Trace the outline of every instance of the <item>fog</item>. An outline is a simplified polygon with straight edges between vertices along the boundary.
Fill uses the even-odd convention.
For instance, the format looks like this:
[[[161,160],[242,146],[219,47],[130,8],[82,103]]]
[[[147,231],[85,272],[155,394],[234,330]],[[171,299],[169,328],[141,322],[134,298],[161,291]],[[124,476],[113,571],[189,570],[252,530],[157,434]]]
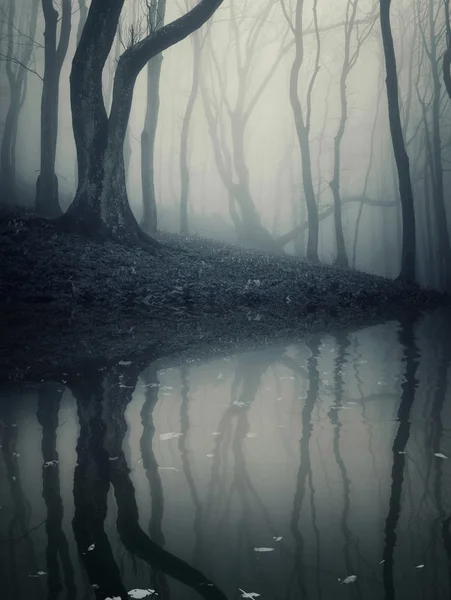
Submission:
[[[219,171],[212,138],[217,135],[222,158],[226,163],[237,149],[232,133],[231,115],[249,112],[243,133],[245,167],[248,171],[250,195],[264,226],[276,239],[307,219],[299,146],[289,94],[290,76],[295,51],[292,27],[296,6],[295,0],[226,0],[203,28],[163,53],[154,159],[155,189],[159,228],[177,232],[180,227],[180,149],[182,124],[192,84],[194,34],[201,41],[200,86],[194,105],[188,140],[189,195],[188,206],[190,232],[234,242],[238,241],[230,211],[229,194]],[[351,267],[395,278],[400,268],[401,234],[401,210],[388,116],[383,52],[377,2],[370,0],[329,2],[306,0],[303,7],[304,55],[298,82],[299,99],[305,113],[320,40],[319,66],[311,90],[310,152],[313,184],[319,213],[334,203],[330,183],[333,178],[335,136],[339,130],[342,107],[340,81],[346,48],[345,31],[355,5],[354,28],[350,34],[350,56],[356,63],[348,69],[345,85],[348,113],[340,150],[339,178],[344,238]],[[444,2],[424,0],[399,0],[392,2],[391,21],[397,59],[403,131],[410,160],[416,215],[418,280],[425,285],[442,288],[446,283],[438,258],[442,253],[434,233],[436,220],[434,174],[438,165],[428,152],[433,135],[441,136],[444,199],[449,218],[448,174],[451,103],[441,80],[435,88],[432,82],[430,55],[433,42],[441,77],[441,58],[446,47]],[[32,59],[28,66],[26,94],[20,114],[15,152],[17,181],[30,187],[16,196],[18,204],[34,203],[34,187],[40,167],[40,105],[44,64],[44,19],[39,9]],[[77,184],[76,155],[72,128],[69,79],[80,13],[74,0],[70,43],[61,72],[56,163],[61,205],[64,210],[75,196]],[[146,111],[147,68],[143,68],[136,82],[125,147],[131,152],[127,180],[129,202],[139,222],[142,216],[141,137]],[[104,93],[107,108],[118,54],[130,45],[133,35],[143,36],[145,2],[127,0],[122,11],[120,29],[103,73]],[[2,0],[1,133],[9,103],[7,44],[8,0]],[[331,264],[337,255],[333,215],[320,220],[319,257]],[[28,25],[31,0],[15,0],[14,56],[19,57]],[[165,20],[167,24],[188,10],[184,2],[167,0]],[[306,235],[287,244],[284,251],[305,255]],[[439,94],[440,130],[433,131],[433,94]],[[205,111],[208,103],[215,130],[209,129]],[[234,182],[241,178],[232,159],[231,177]],[[346,200],[357,196],[376,205]],[[315,6],[319,33],[315,35]]]

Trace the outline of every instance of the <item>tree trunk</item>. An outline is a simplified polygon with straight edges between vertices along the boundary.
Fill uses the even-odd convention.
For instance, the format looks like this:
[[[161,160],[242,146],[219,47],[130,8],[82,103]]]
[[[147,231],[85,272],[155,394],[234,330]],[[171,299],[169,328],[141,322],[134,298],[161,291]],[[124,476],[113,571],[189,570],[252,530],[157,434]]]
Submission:
[[[200,72],[201,46],[199,36],[195,33],[192,38],[193,46],[193,61],[192,82],[190,94],[186,108],[182,124],[181,137],[180,162],[181,187],[180,206],[180,233],[186,236],[189,232],[188,213],[188,203],[190,183],[190,176],[188,164],[188,139],[191,120],[196,100],[198,95]]]
[[[309,129],[306,125],[303,114],[298,92],[298,87],[300,71],[303,62],[304,54],[302,31],[303,16],[302,16],[304,1],[298,0],[296,7],[295,43],[296,51],[290,74],[289,95],[295,123],[297,135],[301,153],[302,175],[305,198],[307,207],[308,221],[307,259],[312,262],[319,262],[318,251],[319,224],[318,211],[313,184],[309,138]]]
[[[15,17],[15,0],[9,0],[6,12],[7,18],[7,56],[5,65],[9,88],[9,104],[6,114],[0,154],[1,180],[1,194],[5,201],[14,203],[16,199],[16,145],[20,112],[25,100],[28,72],[27,68],[31,59],[33,44],[28,40],[34,40],[36,33],[39,0],[34,0],[31,4],[30,19],[26,37],[28,41],[22,46],[24,50],[19,58],[20,62],[15,70],[13,69],[14,59],[14,42],[18,34],[16,30]]]
[[[416,237],[414,204],[410,172],[409,158],[407,154],[402,130],[399,105],[399,96],[396,66],[396,59],[390,21],[390,8],[391,0],[380,0],[380,18],[386,70],[386,81],[388,105],[390,128],[398,174],[402,213],[402,221],[403,227],[401,268],[399,278],[410,281],[415,281],[416,249]]]
[[[162,60],[162,56],[158,55],[149,62],[147,66],[147,104],[145,122],[144,128],[141,135],[141,171],[143,206],[143,210],[142,225],[143,229],[149,233],[155,233],[157,229],[157,213],[155,189],[155,172],[154,167],[155,145],[160,100],[159,99],[159,88]]]
[[[123,242],[132,243],[153,242],[140,228],[130,208],[127,197],[123,148],[131,108],[134,86],[139,73],[149,61],[166,49],[182,40],[206,22],[224,0],[202,0],[190,11],[173,22],[150,34],[145,38],[125,51],[119,59],[115,75],[112,104],[109,118],[106,112],[102,91],[102,71],[112,46],[124,0],[111,0],[107,4],[101,0],[92,0],[84,29],[74,57],[70,80],[72,116],[78,163],[78,185],[75,199],[61,220],[62,226],[93,236],[107,237]]]
[[[45,48],[44,52],[45,62],[41,106],[41,154],[40,173],[37,179],[36,188],[36,212],[48,217],[56,217],[62,213],[58,199],[58,181],[55,171],[55,167],[58,127],[59,82],[62,65],[68,48],[71,26],[71,0],[62,0],[62,16],[60,38],[57,46],[57,33],[58,13],[53,4],[53,0],[42,0],[42,5],[45,22]]]

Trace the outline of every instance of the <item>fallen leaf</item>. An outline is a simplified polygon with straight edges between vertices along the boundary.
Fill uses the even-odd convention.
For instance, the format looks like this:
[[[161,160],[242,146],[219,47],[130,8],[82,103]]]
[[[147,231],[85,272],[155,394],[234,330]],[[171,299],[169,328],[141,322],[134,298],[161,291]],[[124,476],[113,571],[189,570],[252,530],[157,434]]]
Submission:
[[[213,453],[205,455],[210,458],[215,456],[215,454]]]
[[[434,453],[434,457],[435,456],[442,459],[447,459],[448,457],[441,453]]]
[[[160,434],[159,439],[162,441],[168,440],[173,438],[177,438],[184,434],[180,433],[171,432],[169,433]]]
[[[255,592],[246,592],[240,588],[239,587],[239,591],[242,592],[242,598],[247,598],[251,599],[256,598],[260,596],[261,595]]]
[[[118,365],[125,366],[129,366],[131,365],[131,361],[124,361],[122,360],[118,362]]]
[[[420,564],[415,567],[416,569],[420,569],[424,568],[425,565],[424,564]]]
[[[89,553],[89,551],[93,551],[95,547],[95,543],[94,543],[90,545],[87,550]]]
[[[179,472],[179,470],[177,468],[173,467],[164,467],[160,467],[159,465],[158,470],[169,470]]]
[[[256,552],[270,552],[274,551],[274,548],[262,547],[255,547],[254,550]]]
[[[348,584],[356,582],[357,576],[353,575],[349,575],[351,576],[347,576],[344,580],[341,581],[342,584]]]
[[[156,593],[155,591],[149,588],[147,589],[134,589],[129,591],[128,594],[131,598],[137,599],[141,599]]]
[[[280,535],[279,537],[273,537],[273,540],[276,542],[278,542],[282,540],[283,539]]]

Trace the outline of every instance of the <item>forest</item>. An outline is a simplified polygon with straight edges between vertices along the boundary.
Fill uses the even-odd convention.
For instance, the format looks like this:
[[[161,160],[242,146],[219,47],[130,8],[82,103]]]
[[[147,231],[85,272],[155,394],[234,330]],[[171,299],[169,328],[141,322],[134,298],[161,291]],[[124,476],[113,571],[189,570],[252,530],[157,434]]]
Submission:
[[[130,0],[114,2],[3,0],[0,19],[1,135],[1,197],[3,207],[29,207],[36,215],[58,220],[59,225],[69,231],[152,246],[156,230],[197,234],[276,253],[284,252],[308,259],[416,282],[435,289],[449,290],[451,267],[448,187],[451,91],[449,1],[424,0],[407,1],[341,0],[330,7],[319,0],[203,1]]]
[[[149,598],[165,600],[350,600],[451,599],[451,188],[451,0],[0,0],[0,595],[3,600],[123,600]]]

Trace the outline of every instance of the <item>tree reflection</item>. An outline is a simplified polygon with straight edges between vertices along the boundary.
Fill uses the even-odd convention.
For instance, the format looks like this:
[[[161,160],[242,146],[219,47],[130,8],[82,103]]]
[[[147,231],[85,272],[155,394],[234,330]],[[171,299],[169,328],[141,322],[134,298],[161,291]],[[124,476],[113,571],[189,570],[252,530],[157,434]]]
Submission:
[[[48,600],[57,599],[63,589],[59,571],[59,559],[63,567],[66,590],[66,597],[70,600],[76,598],[76,592],[73,569],[70,557],[68,543],[62,527],[63,513],[63,505],[60,492],[59,459],[56,446],[60,404],[63,393],[62,388],[52,382],[40,386],[38,392],[38,404],[37,419],[42,428],[42,456],[44,464],[42,468],[43,496],[47,509],[46,530],[48,542],[46,552],[46,557],[48,577]]]
[[[386,518],[384,531],[385,535],[385,541],[383,553],[383,580],[386,600],[394,600],[395,596],[394,575],[394,554],[397,538],[396,529],[401,509],[401,498],[405,466],[405,450],[410,434],[410,414],[415,398],[415,393],[418,383],[416,377],[418,366],[419,353],[416,344],[414,329],[415,321],[406,319],[401,321],[398,336],[399,341],[404,351],[403,361],[405,365],[405,376],[401,386],[401,399],[397,413],[397,419],[399,423],[392,449],[393,461],[391,475],[391,488],[388,513]]]

